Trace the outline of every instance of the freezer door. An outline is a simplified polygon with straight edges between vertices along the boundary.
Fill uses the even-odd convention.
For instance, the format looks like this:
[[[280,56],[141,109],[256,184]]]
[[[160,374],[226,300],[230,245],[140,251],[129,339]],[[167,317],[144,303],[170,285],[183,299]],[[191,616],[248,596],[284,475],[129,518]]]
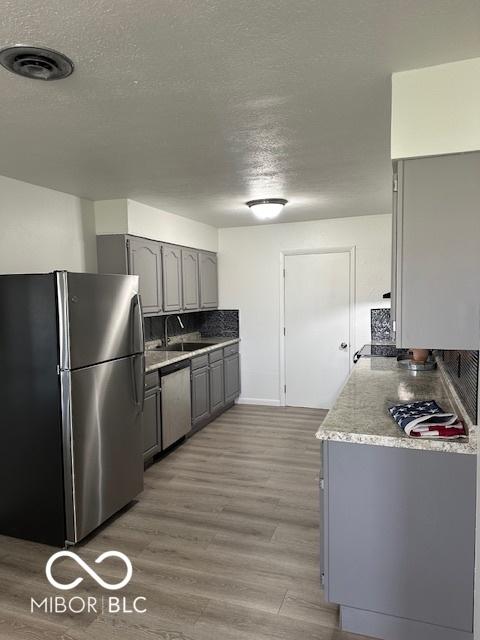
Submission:
[[[60,342],[60,369],[77,369],[94,364],[144,352],[142,311],[138,294],[138,276],[92,274],[57,272],[57,287],[59,307]]]
[[[140,418],[143,404],[143,382],[144,358],[143,354],[63,373],[66,378],[62,387],[70,385],[70,425],[64,439],[66,466],[65,486],[67,498],[67,536],[70,542],[77,542],[128,503],[143,490],[143,444]],[[68,466],[69,458],[72,464],[70,470]],[[68,426],[68,416],[64,424]]]

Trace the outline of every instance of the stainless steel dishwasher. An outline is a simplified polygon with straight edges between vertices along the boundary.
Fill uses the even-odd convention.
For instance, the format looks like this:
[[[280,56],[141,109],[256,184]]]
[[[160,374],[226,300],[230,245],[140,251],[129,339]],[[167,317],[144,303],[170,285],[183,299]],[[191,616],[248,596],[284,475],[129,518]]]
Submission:
[[[186,435],[191,429],[191,393],[190,370],[190,361],[186,360],[166,366],[160,369],[162,405],[162,447],[164,450]]]

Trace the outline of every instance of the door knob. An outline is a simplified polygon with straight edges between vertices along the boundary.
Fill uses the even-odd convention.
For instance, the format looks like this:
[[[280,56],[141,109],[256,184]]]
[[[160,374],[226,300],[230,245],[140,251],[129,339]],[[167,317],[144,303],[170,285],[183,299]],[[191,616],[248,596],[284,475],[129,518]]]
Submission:
[[[348,345],[346,342],[343,342],[340,344],[340,348],[343,350],[347,349]]]

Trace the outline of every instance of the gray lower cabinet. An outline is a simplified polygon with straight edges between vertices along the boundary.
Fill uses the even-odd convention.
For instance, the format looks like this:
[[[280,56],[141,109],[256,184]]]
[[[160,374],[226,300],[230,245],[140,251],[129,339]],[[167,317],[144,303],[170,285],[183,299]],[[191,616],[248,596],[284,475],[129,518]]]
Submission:
[[[142,418],[143,442],[144,459],[147,460],[153,457],[154,455],[162,450],[161,406],[161,393],[158,380],[158,373],[154,372],[146,375],[146,386],[144,404],[144,408]]]
[[[200,290],[200,307],[203,309],[214,308],[218,308],[218,285],[217,262],[217,255],[213,253],[201,252],[199,254],[199,268]]]
[[[397,347],[408,347],[465,350],[478,349],[480,320],[478,294],[480,289],[479,212],[478,184],[480,173],[480,152],[401,160],[395,164],[393,223],[392,312],[395,322]]]
[[[240,395],[240,358],[239,353],[234,353],[234,354],[226,356],[224,360],[225,397],[225,402],[227,403],[231,402]]]
[[[213,414],[220,411],[224,407],[225,403],[224,365],[223,356],[218,360],[210,363],[209,367],[210,387],[210,413]]]
[[[191,360],[192,423],[192,428],[203,426],[216,417],[224,410],[233,404],[240,392],[240,366],[239,345],[235,344],[228,347],[215,350],[206,355],[199,356]]]
[[[182,280],[183,302],[183,309],[188,310],[198,309],[200,305],[199,302],[199,256],[198,251],[187,249],[182,249],[181,253],[182,259]]]
[[[163,307],[166,312],[179,311],[182,309],[182,254],[180,247],[173,245],[162,245],[162,252],[163,276],[163,289],[164,299]]]
[[[321,469],[319,475],[319,511],[320,515],[319,538],[320,551],[319,556],[319,576],[321,585],[324,586],[325,580],[325,546],[324,542],[325,538],[325,521],[323,516],[324,512],[324,489],[325,487],[323,471],[323,443],[321,443]]]
[[[470,455],[327,441],[324,445],[324,465],[325,487],[323,498],[325,573],[325,593],[327,601],[340,604],[342,630],[389,640],[469,640],[473,638],[473,604],[476,484],[476,455]]]
[[[209,419],[210,413],[210,383],[209,368],[208,363],[205,366],[192,370],[191,379],[192,405],[192,427],[195,427]]]

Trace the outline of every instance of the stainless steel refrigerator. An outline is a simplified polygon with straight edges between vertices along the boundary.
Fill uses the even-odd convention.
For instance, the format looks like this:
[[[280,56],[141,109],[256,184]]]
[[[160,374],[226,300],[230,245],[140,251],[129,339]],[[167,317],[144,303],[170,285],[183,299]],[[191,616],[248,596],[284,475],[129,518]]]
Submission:
[[[143,490],[143,466],[141,420],[144,390],[144,346],[143,323],[137,276],[107,275],[55,272],[50,274],[16,275],[0,275],[0,406],[2,413],[0,425],[0,534],[28,539],[58,546],[76,543],[136,497]]]

